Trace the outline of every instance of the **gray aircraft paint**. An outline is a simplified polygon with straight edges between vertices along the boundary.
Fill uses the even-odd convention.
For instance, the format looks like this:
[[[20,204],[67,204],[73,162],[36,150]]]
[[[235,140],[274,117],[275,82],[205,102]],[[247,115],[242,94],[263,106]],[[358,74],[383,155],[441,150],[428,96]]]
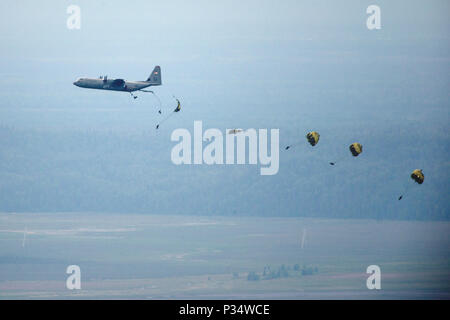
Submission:
[[[126,81],[123,79],[109,79],[106,77],[96,78],[78,78],[73,84],[79,87],[93,89],[109,90],[129,92],[137,91],[152,86],[158,86],[162,84],[161,77],[161,68],[158,66],[156,66],[149,77],[144,81]]]

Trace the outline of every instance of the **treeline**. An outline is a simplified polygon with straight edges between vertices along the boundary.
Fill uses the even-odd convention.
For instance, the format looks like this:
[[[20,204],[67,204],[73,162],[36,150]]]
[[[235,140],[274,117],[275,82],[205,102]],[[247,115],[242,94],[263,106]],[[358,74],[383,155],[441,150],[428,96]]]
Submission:
[[[250,281],[269,280],[281,278],[287,278],[293,276],[308,276],[316,274],[320,271],[317,266],[310,266],[304,265],[300,266],[298,263],[291,266],[287,266],[283,264],[277,268],[273,268],[270,266],[265,266],[262,273],[258,273],[254,271],[250,271],[247,275],[247,280]],[[238,276],[235,272],[232,278],[237,278]]]
[[[325,139],[313,150],[299,148],[288,154],[280,152],[280,169],[278,174],[270,177],[260,175],[258,165],[174,165],[170,158],[171,148],[176,144],[170,141],[170,132],[156,136],[146,132],[127,133],[100,131],[35,130],[0,127],[0,211],[13,212],[54,212],[58,211],[125,212],[164,214],[247,216],[294,216],[350,218],[401,219],[450,219],[448,195],[450,174],[448,160],[448,152],[442,145],[448,145],[447,134],[436,135],[436,128],[429,128],[436,136],[432,139],[399,130],[395,141],[385,139],[392,136],[388,131],[377,137],[369,129],[361,139],[365,148],[363,153],[357,160],[349,156],[332,168],[327,162],[348,152],[343,140],[341,149]],[[414,184],[409,177],[410,172],[420,165],[424,172],[426,179],[423,185]],[[401,193],[406,193],[402,201],[396,200]]]

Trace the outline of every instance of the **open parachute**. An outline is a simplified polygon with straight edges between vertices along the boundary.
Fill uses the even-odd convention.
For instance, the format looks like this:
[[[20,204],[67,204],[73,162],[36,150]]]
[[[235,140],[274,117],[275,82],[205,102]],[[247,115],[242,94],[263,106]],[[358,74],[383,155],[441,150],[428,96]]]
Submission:
[[[320,134],[319,133],[315,131],[311,131],[306,134],[306,137],[307,141],[312,145],[310,146],[314,146],[318,143],[320,136]],[[293,144],[286,147],[285,150],[287,150],[292,147],[300,143],[295,143],[297,144]]]
[[[311,145],[311,146],[315,146],[318,142],[320,137],[320,134],[318,132],[314,131],[307,133],[306,137],[308,141]]]
[[[177,102],[177,106],[174,110],[174,112],[179,112],[181,110],[181,106],[180,101],[176,98],[175,98]]]
[[[351,151],[352,156],[356,157],[360,155],[361,154],[363,150],[363,146],[360,143],[356,142],[354,143],[352,143],[349,147],[350,153]],[[330,165],[335,165],[337,161],[333,162],[330,162]]]
[[[175,113],[179,112],[181,109],[181,105],[180,101],[176,98],[174,97],[177,102],[177,105],[175,109],[165,118],[158,124],[157,123],[156,129],[158,129],[160,125],[168,119]]]
[[[356,157],[360,154],[362,153],[362,145],[359,143],[352,143],[349,147],[349,149],[353,156]]]
[[[424,182],[424,178],[425,178],[423,173],[421,169],[414,169],[410,176],[412,180],[414,180],[416,183],[421,184]],[[398,200],[400,200],[403,198],[403,194],[399,196]],[[405,191],[404,194],[406,191],[405,189]]]
[[[411,177],[412,179],[419,184],[422,184],[424,181],[424,175],[421,169],[416,169],[412,172]]]

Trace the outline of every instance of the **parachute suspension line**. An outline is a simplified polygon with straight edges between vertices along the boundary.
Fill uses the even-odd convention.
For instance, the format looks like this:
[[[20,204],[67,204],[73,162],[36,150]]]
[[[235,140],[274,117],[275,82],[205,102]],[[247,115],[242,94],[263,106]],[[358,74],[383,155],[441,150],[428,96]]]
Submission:
[[[354,143],[352,143],[349,147],[350,152],[352,153],[353,157],[357,157],[358,156],[362,153],[363,149],[363,147],[360,143],[356,142]],[[330,165],[334,165],[344,157],[340,157],[338,161],[330,162],[329,163]]]
[[[413,180],[420,185],[421,184],[424,182],[425,177],[421,169],[415,169],[411,174],[410,176],[412,180]],[[404,193],[406,193],[412,184],[410,182],[406,187]],[[400,200],[403,198],[403,194],[397,199]]]
[[[179,100],[174,96],[172,96],[176,99],[177,103],[177,107],[169,114],[162,120],[161,120],[159,124],[157,124],[156,129],[159,129],[160,125],[167,120],[176,113],[180,111],[181,109],[181,105]]]
[[[159,108],[158,113],[161,114],[162,104],[161,100],[160,99],[156,94],[155,92],[151,90],[147,90],[141,89],[140,91],[153,94],[153,95],[157,100],[159,104]]]
[[[170,118],[174,113],[173,112],[171,113],[164,118],[164,119],[159,122],[159,124],[157,124],[156,129],[158,129],[160,125]]]
[[[152,91],[151,93],[155,96],[158,101],[159,105],[159,108],[158,113],[161,114],[162,104],[160,98]]]
[[[319,133],[315,131],[311,131],[306,134],[306,138],[309,144],[313,147],[319,142],[320,135]],[[293,144],[286,147],[285,150],[287,150],[292,147],[296,146],[304,142],[299,141],[299,142]]]
[[[287,150],[293,147],[300,145],[300,144],[304,142],[298,142],[293,144],[292,144],[285,147],[285,150]]]
[[[403,189],[403,191],[399,197],[398,200],[401,200],[406,193],[407,193],[411,186],[411,182],[409,181],[407,181],[404,186]]]

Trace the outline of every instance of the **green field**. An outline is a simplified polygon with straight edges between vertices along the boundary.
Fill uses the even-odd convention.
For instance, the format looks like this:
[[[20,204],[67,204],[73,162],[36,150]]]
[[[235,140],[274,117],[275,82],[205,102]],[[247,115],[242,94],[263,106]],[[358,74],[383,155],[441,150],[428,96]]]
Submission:
[[[236,218],[189,216],[165,216],[133,214],[61,213],[1,213],[0,218],[0,299],[118,299],[362,299],[450,299],[449,222],[378,221],[372,220],[341,220],[286,218]],[[81,269],[81,290],[66,290],[66,267],[77,264]],[[381,290],[368,290],[366,286],[366,267],[374,264],[381,268]],[[264,275],[265,268],[275,274],[282,268],[286,273],[269,279],[268,272]],[[246,277],[253,271],[260,279],[251,281]],[[316,270],[311,274],[302,274],[302,270]]]

